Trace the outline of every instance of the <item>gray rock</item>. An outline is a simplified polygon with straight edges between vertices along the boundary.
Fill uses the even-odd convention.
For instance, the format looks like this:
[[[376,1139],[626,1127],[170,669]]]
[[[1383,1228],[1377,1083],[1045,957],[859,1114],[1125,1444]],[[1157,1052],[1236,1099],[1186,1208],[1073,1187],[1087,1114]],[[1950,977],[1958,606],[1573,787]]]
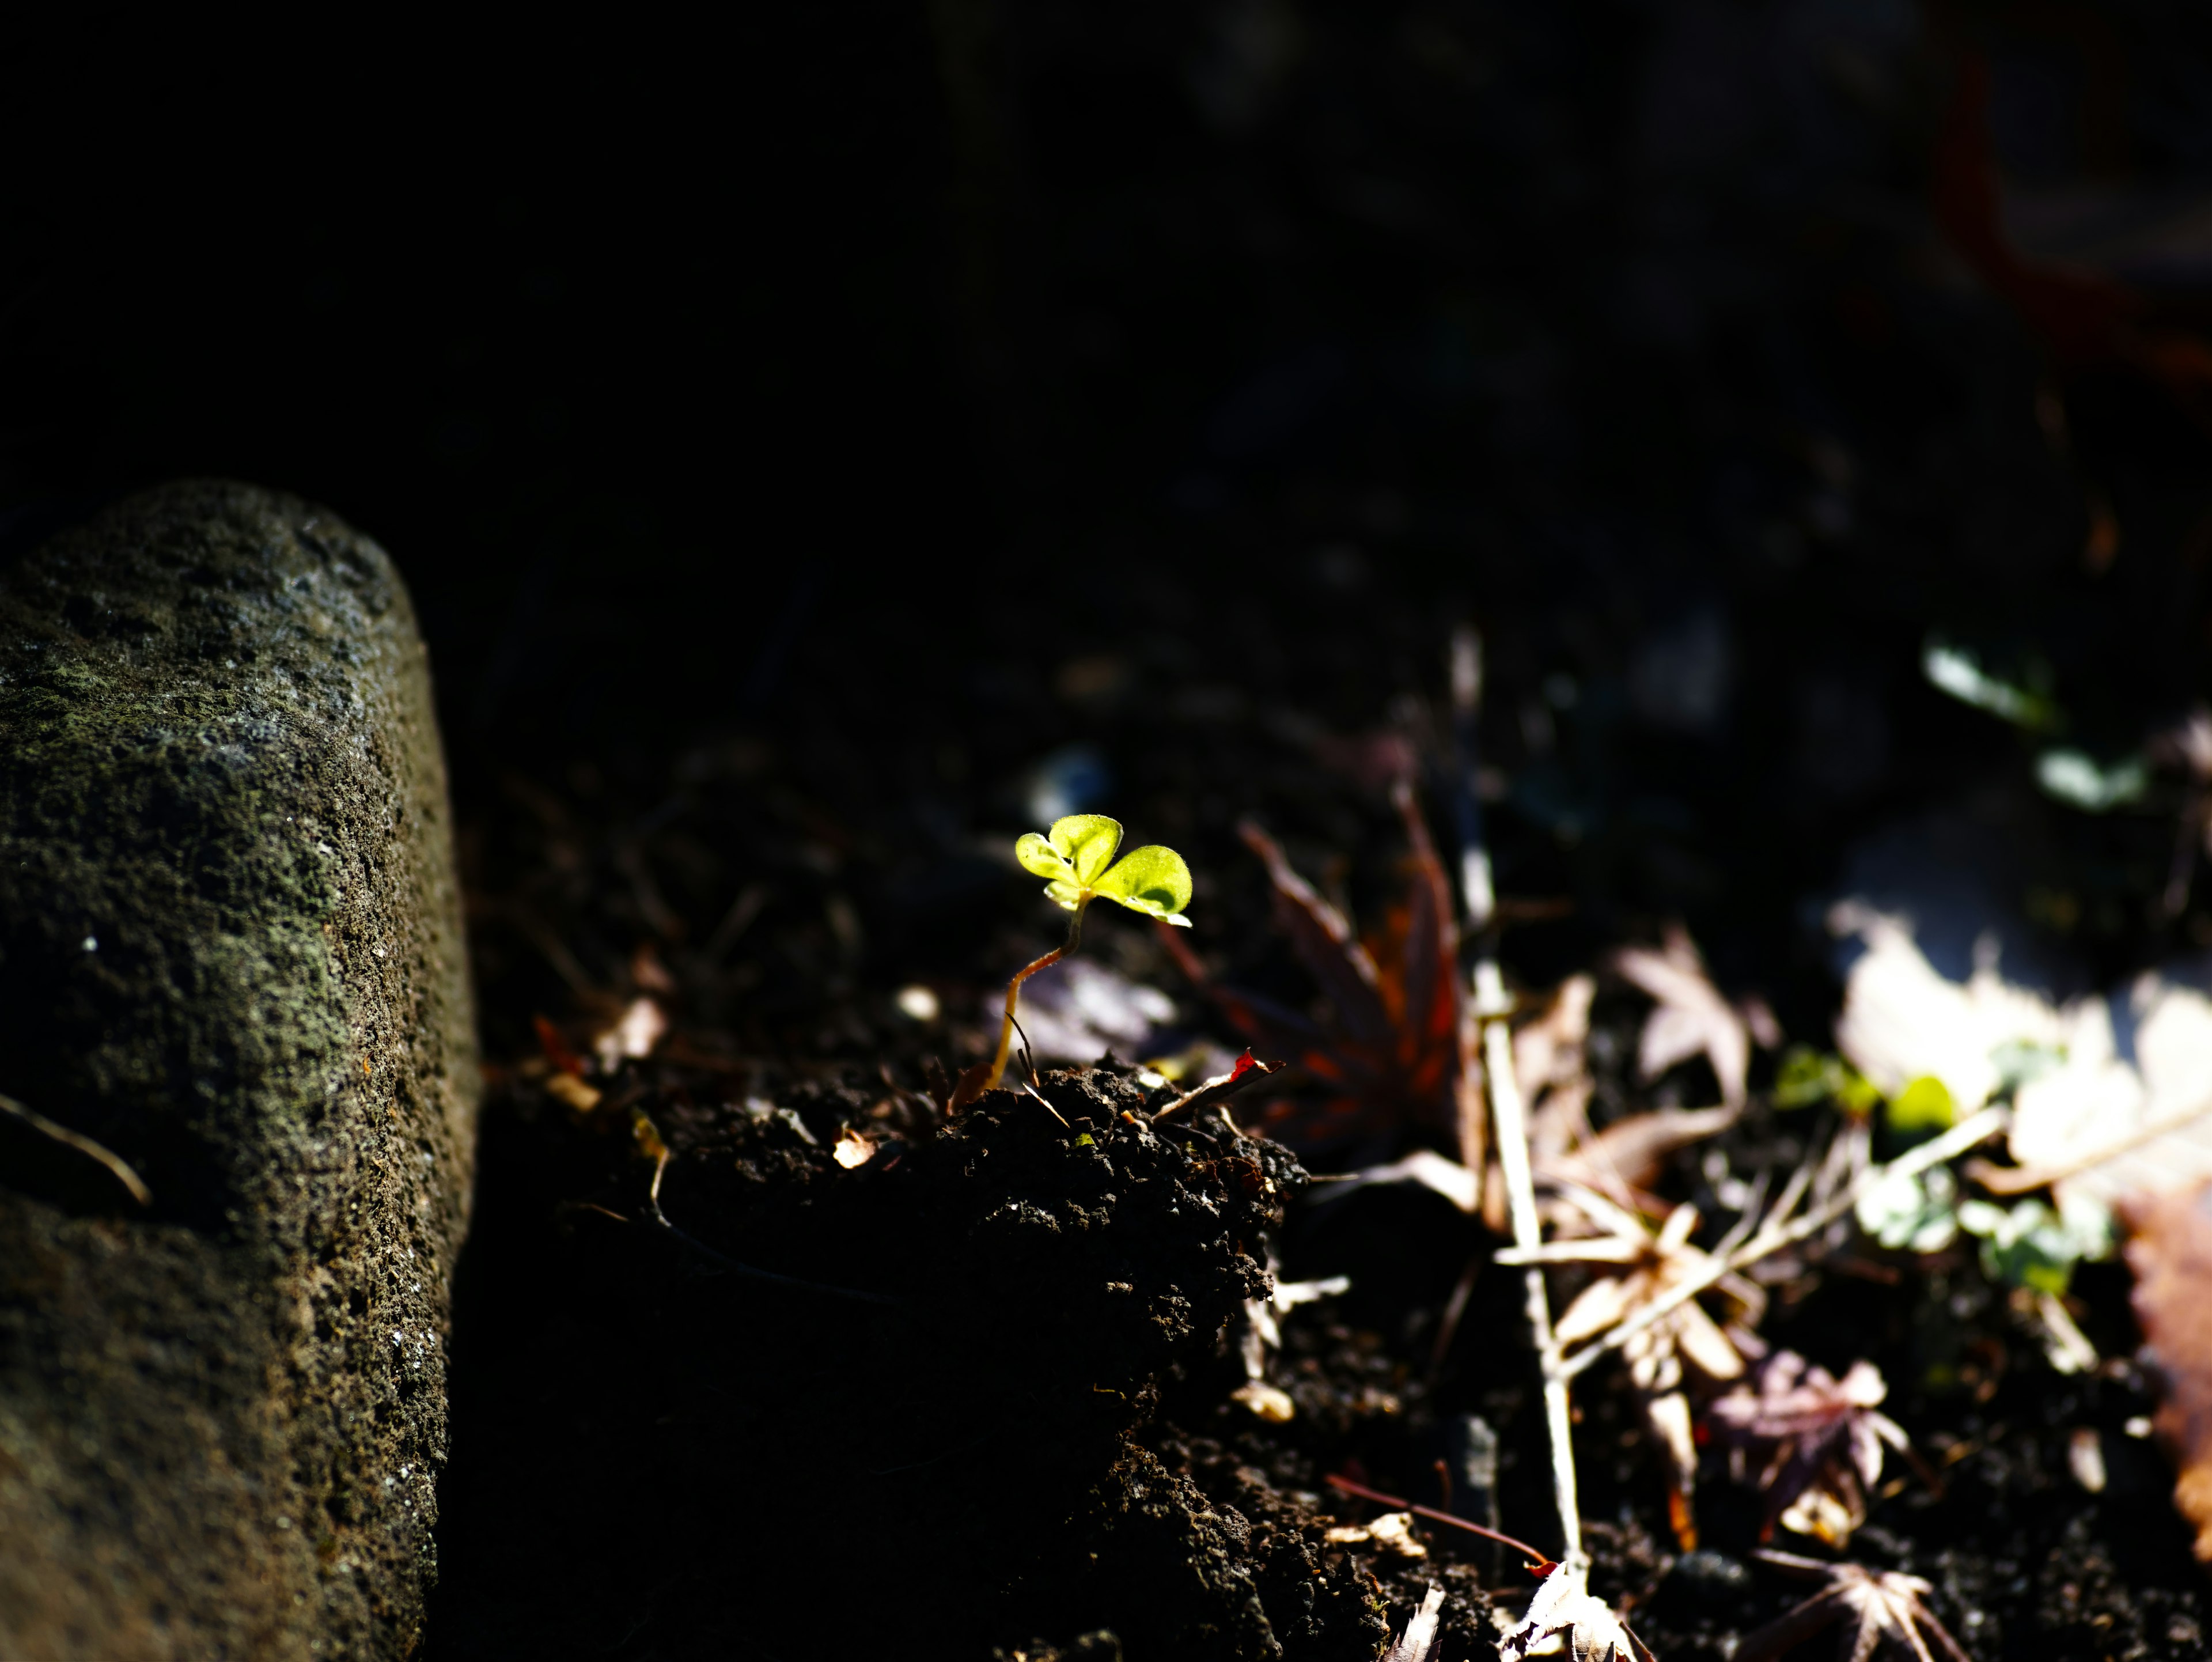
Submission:
[[[416,1647],[433,1562],[434,1482],[446,1455],[445,1355],[449,1277],[465,1225],[478,1086],[447,795],[424,652],[399,575],[377,546],[309,504],[231,484],[182,484],[137,496],[0,571],[0,1093],[94,1146],[71,1146],[12,1110],[0,1114],[0,1655],[11,1659],[402,1658]],[[95,1152],[125,1161],[151,1193],[143,1207]]]

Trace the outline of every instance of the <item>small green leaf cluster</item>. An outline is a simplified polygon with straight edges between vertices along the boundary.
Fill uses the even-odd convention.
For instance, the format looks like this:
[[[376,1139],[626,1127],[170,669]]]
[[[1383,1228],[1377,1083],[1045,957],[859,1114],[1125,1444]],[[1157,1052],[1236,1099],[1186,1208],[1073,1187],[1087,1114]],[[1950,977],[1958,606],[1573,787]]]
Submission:
[[[1045,893],[1066,910],[1079,912],[1092,898],[1104,898],[1178,927],[1190,927],[1183,910],[1192,897],[1192,882],[1188,866],[1176,852],[1162,845],[1144,845],[1115,860],[1124,830],[1119,822],[1105,816],[1087,814],[1062,817],[1044,834],[1027,833],[1016,844],[1016,858],[1027,872],[1048,880]]]
[[[1957,1182],[1949,1169],[1938,1166],[1922,1174],[1889,1174],[1871,1186],[1857,1201],[1855,1214],[1862,1227],[1887,1249],[1923,1253],[1936,1252],[1949,1245],[1958,1234]]]
[[[1993,1281],[2055,1295],[2065,1293],[2076,1263],[2107,1257],[2112,1246],[2108,1226],[2102,1228],[2089,1216],[2067,1217],[2040,1200],[2030,1198],[2007,1208],[1985,1201],[1968,1200],[1958,1207],[1959,1227],[1980,1239],[1983,1270]]]
[[[1781,1060],[1772,1094],[1775,1107],[1784,1109],[1814,1106],[1832,1101],[1855,1118],[1864,1118],[1881,1101],[1877,1088],[1836,1054],[1820,1052],[1802,1044],[1791,1046]]]
[[[1921,1174],[1889,1176],[1869,1189],[1858,1200],[1855,1212],[1861,1227],[1887,1248],[1925,1254],[1948,1247],[1961,1232],[1978,1238],[1983,1272],[1994,1282],[2057,1294],[2065,1292],[2076,1263],[2108,1257],[2112,1246],[2109,1216],[2094,1206],[2074,1208],[2063,1214],[2039,1199],[2028,1198],[2005,1207],[1984,1199],[1960,1199],[1956,1178],[1948,1168],[1938,1166]]]

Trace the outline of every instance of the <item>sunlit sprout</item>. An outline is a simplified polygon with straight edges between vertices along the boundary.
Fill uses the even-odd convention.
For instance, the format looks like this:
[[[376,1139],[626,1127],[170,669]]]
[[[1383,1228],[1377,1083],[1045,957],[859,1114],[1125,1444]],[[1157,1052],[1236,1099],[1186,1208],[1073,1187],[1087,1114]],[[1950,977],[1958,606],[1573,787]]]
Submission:
[[[1008,985],[1000,1042],[988,1073],[975,1081],[976,1090],[996,1088],[1001,1081],[1016,1033],[1018,992],[1023,981],[1077,950],[1085,910],[1093,900],[1103,898],[1177,927],[1190,926],[1183,912],[1193,893],[1188,866],[1176,852],[1160,845],[1142,846],[1116,859],[1123,835],[1121,823],[1103,815],[1079,814],[1058,819],[1047,833],[1025,833],[1016,844],[1016,857],[1025,870],[1048,880],[1046,895],[1073,915],[1066,942],[1017,971]]]
[[[1048,880],[1046,893],[1060,906],[1079,915],[1093,898],[1105,898],[1179,927],[1189,927],[1189,919],[1182,914],[1192,894],[1191,874],[1180,855],[1162,845],[1147,845],[1115,859],[1123,832],[1120,823],[1106,816],[1085,814],[1061,818],[1044,834],[1028,832],[1018,841],[1015,855],[1025,870]]]

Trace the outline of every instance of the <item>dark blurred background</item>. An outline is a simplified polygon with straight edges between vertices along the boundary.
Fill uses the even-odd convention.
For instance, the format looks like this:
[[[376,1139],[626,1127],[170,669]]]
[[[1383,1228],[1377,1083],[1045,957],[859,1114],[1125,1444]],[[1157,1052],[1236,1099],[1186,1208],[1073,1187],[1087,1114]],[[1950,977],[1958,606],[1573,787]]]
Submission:
[[[1572,928],[1527,938],[1530,974],[1565,968],[1656,917],[1688,916],[1728,977],[1774,980],[1804,952],[1804,907],[1873,835],[1948,804],[2022,850],[2003,899],[2105,964],[2193,941],[2195,911],[2160,910],[2190,776],[2171,766],[2117,812],[2093,814],[2033,786],[2037,748],[2057,738],[2114,767],[2183,718],[2204,681],[2212,274],[2212,12],[2162,1],[1914,6],[1901,0],[1218,0],[1205,3],[915,3],[742,8],[696,30],[627,15],[575,22],[235,26],[116,10],[9,26],[0,235],[0,539],[15,551],[125,490],[180,472],[239,475],[319,498],[386,543],[409,575],[433,646],[464,814],[517,770],[654,807],[673,758],[713,733],[757,735],[825,810],[925,853],[876,892],[886,977],[927,963],[937,904],[985,834],[1022,827],[1040,762],[1086,742],[1105,765],[1077,787],[1220,840],[1240,810],[1298,818],[1253,758],[1293,762],[1438,697],[1449,624],[1483,626],[1506,887],[1571,898]],[[1921,669],[1931,639],[2051,698],[2064,730],[2026,734],[1932,688]]]

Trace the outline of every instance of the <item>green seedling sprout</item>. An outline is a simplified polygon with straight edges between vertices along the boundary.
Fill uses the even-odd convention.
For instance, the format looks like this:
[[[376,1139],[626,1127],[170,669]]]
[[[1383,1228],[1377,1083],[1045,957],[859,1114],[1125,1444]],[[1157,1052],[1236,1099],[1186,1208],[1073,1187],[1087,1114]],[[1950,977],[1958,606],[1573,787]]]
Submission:
[[[1072,915],[1066,942],[1024,967],[1012,977],[1006,993],[1001,1038],[984,1088],[999,1087],[1012,1047],[1019,988],[1026,979],[1073,953],[1079,947],[1085,910],[1092,900],[1102,898],[1180,928],[1190,926],[1182,911],[1192,895],[1192,880],[1186,862],[1174,850],[1160,845],[1142,846],[1115,860],[1124,829],[1118,821],[1099,814],[1062,817],[1044,834],[1025,833],[1016,844],[1016,858],[1024,869],[1048,880],[1046,894]]]

